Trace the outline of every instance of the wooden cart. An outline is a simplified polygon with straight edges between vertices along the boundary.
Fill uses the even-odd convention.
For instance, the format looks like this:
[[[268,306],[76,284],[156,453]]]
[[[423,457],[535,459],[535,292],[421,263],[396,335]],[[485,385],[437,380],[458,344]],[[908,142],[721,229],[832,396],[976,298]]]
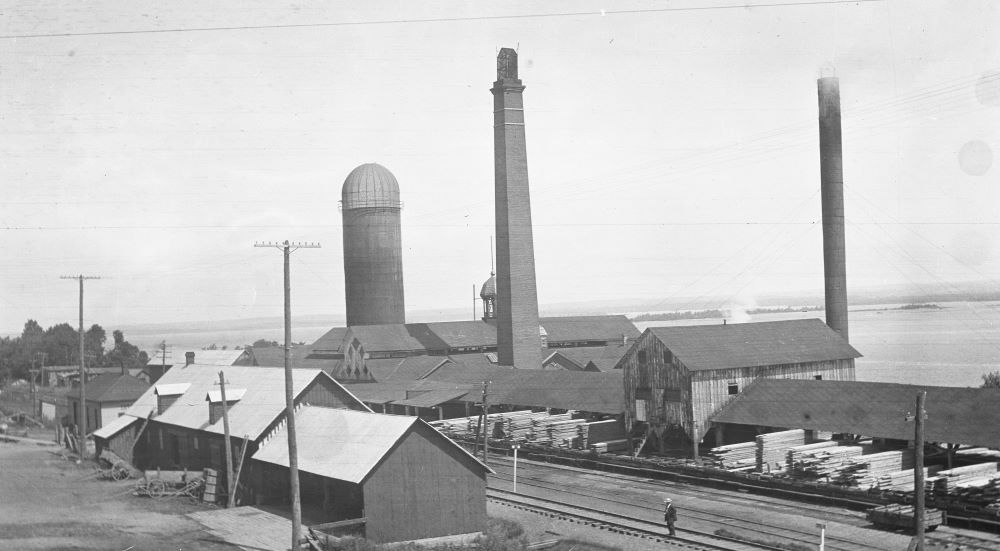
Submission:
[[[198,472],[184,471],[157,471],[144,471],[143,478],[136,483],[134,495],[147,496],[157,498],[165,497],[186,496],[197,501],[200,501],[205,485],[205,481]]]

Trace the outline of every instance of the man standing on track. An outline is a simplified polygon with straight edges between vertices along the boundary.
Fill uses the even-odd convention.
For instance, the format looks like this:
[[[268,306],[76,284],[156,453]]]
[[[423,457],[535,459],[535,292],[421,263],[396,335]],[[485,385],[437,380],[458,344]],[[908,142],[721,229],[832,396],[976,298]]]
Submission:
[[[665,498],[664,503],[665,508],[664,511],[664,520],[667,522],[670,536],[676,536],[675,531],[674,524],[676,520],[677,513],[671,498]]]

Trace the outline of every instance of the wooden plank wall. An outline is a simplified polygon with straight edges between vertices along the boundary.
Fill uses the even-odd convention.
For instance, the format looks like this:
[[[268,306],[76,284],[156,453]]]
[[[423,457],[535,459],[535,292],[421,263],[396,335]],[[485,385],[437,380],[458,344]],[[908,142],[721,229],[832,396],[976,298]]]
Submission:
[[[295,403],[306,403],[313,406],[333,408],[343,408],[362,411],[365,410],[364,406],[353,398],[333,381],[325,376],[320,376],[301,394]]]
[[[740,393],[754,381],[761,378],[786,379],[814,379],[817,375],[828,381],[851,381],[855,380],[854,359],[849,359],[778,365],[696,372],[692,374],[692,393],[694,418],[699,428],[699,436],[703,436],[709,428],[708,419],[735,397],[729,394],[729,384],[735,383]]]
[[[619,362],[618,367],[624,369],[623,380],[625,387],[625,411],[626,429],[630,432],[635,422],[637,389],[650,389],[650,397],[646,405],[647,420],[651,425],[660,427],[674,424],[689,428],[691,416],[691,379],[686,369],[676,358],[663,356],[666,349],[662,342],[648,331],[639,337],[639,342]],[[640,365],[638,351],[646,351],[646,362]],[[668,388],[672,399],[668,401]]]
[[[418,424],[399,443],[363,484],[365,515],[367,519],[366,537],[378,543],[484,531],[486,527],[485,471],[466,454],[441,437],[430,434],[426,426]]]

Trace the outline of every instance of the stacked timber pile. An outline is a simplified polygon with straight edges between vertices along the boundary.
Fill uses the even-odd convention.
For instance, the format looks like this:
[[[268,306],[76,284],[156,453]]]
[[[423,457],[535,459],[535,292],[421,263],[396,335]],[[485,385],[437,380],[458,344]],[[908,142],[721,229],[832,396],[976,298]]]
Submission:
[[[533,418],[531,421],[531,426],[532,442],[539,444],[553,444],[552,440],[547,428],[550,424],[559,422],[570,421],[572,416],[570,412],[565,414],[547,415],[545,417]]]
[[[848,459],[861,456],[863,452],[862,446],[837,446],[818,449],[802,453],[797,461],[792,465],[789,473],[792,477],[810,480],[827,479],[832,478],[845,466]]]
[[[757,442],[746,442],[742,443],[729,445],[712,448],[708,453],[708,456],[712,465],[723,469],[735,471],[740,471],[756,469],[757,462],[756,458]]]
[[[785,464],[787,449],[805,444],[805,431],[801,429],[792,430],[761,434],[756,437],[756,467],[758,471],[769,472],[774,467],[780,467]]]
[[[548,416],[546,412],[535,413],[528,410],[503,414],[503,430],[506,437],[513,440],[529,440],[532,436],[532,420]]]
[[[824,441],[810,444],[806,444],[789,448],[786,454],[786,469],[791,472],[795,463],[801,460],[804,455],[810,454],[816,450],[840,446],[839,442],[833,441]]]
[[[896,450],[848,458],[839,470],[831,476],[831,482],[836,484],[867,489],[877,486],[880,478],[884,474],[895,472],[905,469],[912,469],[914,464],[913,450]]]
[[[614,419],[592,422],[580,424],[579,428],[580,448],[585,449],[589,447],[593,443],[599,443],[625,439],[626,435],[620,422]]]
[[[957,495],[960,490],[987,485],[997,474],[997,463],[984,463],[940,471],[935,476],[925,479],[925,490],[937,496],[946,497],[950,494]]]
[[[881,490],[891,491],[912,492],[914,488],[914,468],[888,473],[880,474],[877,486]],[[934,465],[924,468],[925,481],[928,477],[933,476],[941,470],[941,466]]]
[[[579,440],[580,426],[587,422],[582,419],[570,419],[568,420],[551,422],[546,425],[546,434],[550,445],[562,448],[579,448]]]

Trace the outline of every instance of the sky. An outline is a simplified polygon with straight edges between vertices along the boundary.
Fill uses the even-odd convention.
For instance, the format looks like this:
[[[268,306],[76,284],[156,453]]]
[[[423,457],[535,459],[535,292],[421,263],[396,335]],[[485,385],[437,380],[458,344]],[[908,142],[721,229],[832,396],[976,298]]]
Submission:
[[[0,333],[17,333],[29,317],[46,326],[65,321],[77,324],[78,284],[60,275],[99,276],[85,283],[85,322],[105,325],[253,318],[282,315],[282,262],[279,250],[253,247],[254,241],[310,241],[323,245],[292,254],[292,308],[295,315],[344,315],[340,190],[347,173],[360,164],[377,161],[393,172],[401,187],[406,310],[472,309],[473,291],[489,276],[493,210],[492,86],[499,47],[517,48],[523,84],[538,292],[543,311],[562,302],[644,300],[653,308],[752,304],[770,293],[800,291],[820,295],[823,283],[816,78],[834,73],[840,80],[843,111],[848,289],[893,284],[921,292],[949,292],[972,280],[1000,289],[1000,208],[1000,4],[989,0],[822,2],[629,1],[391,2],[0,2],[0,305]]]

